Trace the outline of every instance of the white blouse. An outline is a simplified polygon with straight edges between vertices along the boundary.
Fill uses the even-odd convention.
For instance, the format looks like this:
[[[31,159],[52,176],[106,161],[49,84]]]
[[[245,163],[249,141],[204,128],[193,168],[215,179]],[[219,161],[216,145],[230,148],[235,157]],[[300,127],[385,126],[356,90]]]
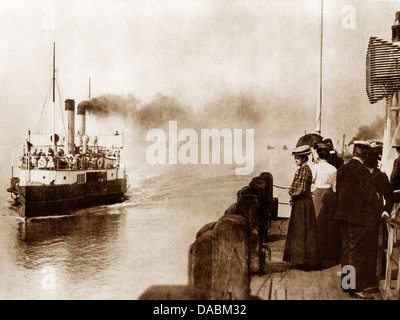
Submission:
[[[333,165],[329,164],[326,160],[320,159],[319,163],[314,164],[312,168],[311,168],[313,179],[313,187],[322,189],[323,188],[328,188],[332,187],[333,191],[336,192],[336,178],[337,170]]]

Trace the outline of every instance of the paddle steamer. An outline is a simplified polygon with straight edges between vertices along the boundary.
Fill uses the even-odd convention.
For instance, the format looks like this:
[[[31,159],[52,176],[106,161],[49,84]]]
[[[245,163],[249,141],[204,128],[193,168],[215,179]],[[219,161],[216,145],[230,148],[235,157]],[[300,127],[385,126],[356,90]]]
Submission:
[[[75,116],[75,101],[71,99],[65,100],[65,111],[68,116],[68,130],[64,136],[55,133],[55,46],[54,44],[53,61],[53,131],[51,135],[39,134],[31,134],[28,130],[28,137],[25,144],[16,150],[12,158],[10,187],[6,190],[12,194],[14,201],[13,206],[23,218],[28,218],[44,216],[51,216],[70,213],[77,209],[97,205],[121,202],[128,187],[127,182],[126,167],[121,161],[121,154],[123,150],[123,135],[116,132],[110,135],[89,136],[86,132],[86,111],[90,105],[90,100],[79,102]],[[75,131],[75,117],[77,126]]]

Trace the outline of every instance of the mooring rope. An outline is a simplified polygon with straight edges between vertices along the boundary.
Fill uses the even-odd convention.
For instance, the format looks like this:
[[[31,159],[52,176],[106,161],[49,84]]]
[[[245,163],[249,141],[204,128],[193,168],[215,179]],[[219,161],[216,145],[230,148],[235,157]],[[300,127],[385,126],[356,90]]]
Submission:
[[[277,185],[273,185],[273,187],[280,188],[281,189],[285,189],[289,190],[291,188],[278,186]]]
[[[289,189],[291,188],[279,186],[278,185],[274,185],[272,186],[280,189],[290,190]],[[290,203],[288,202],[278,202],[278,204],[285,205],[290,205]]]

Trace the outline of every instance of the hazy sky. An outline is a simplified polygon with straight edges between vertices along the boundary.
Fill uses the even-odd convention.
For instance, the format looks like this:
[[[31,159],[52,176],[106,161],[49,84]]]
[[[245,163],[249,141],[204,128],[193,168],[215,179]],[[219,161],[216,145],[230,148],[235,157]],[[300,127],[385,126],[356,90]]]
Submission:
[[[25,134],[27,127],[35,128],[51,82],[52,62],[52,43],[56,42],[58,79],[64,99],[72,98],[78,102],[87,98],[89,76],[92,84],[92,97],[107,93],[132,94],[143,102],[150,101],[158,93],[176,98],[183,103],[198,108],[220,93],[241,92],[265,99],[266,103],[262,115],[273,117],[279,125],[271,127],[268,134],[274,137],[314,131],[318,98],[318,87],[320,0],[152,0],[111,0],[47,1],[0,0],[0,104],[5,116],[0,118],[0,126],[4,133],[1,140]],[[384,116],[384,101],[370,106],[365,87],[365,60],[369,37],[374,36],[390,41],[395,12],[400,9],[400,1],[352,0],[324,0],[323,105],[322,134],[340,140],[343,134],[352,138],[361,125],[369,125],[379,116]]]

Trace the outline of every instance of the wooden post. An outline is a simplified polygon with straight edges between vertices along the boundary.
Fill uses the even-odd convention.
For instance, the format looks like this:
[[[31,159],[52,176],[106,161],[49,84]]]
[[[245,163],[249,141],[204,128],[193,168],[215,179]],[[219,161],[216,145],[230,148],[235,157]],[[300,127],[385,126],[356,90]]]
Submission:
[[[249,184],[249,192],[258,196],[259,204],[257,212],[258,220],[258,232],[260,240],[260,247],[262,244],[266,238],[266,224],[268,212],[268,200],[266,192],[266,181],[262,180],[261,178],[257,177],[252,180]]]
[[[196,239],[198,238],[205,232],[213,229],[216,223],[217,222],[210,222],[212,223],[208,223],[201,228],[197,233],[196,235]]]
[[[198,292],[193,288],[189,286],[183,285],[152,285],[142,293],[137,300],[204,300],[206,299],[202,294]]]
[[[238,191],[237,192],[237,203],[243,195],[247,193],[247,191],[249,188],[250,187],[246,186],[244,187]]]
[[[212,260],[211,285],[211,300],[244,300],[249,299],[250,295],[249,255],[248,246],[248,225],[246,219],[239,215],[224,215],[216,224],[213,230]]]
[[[271,173],[267,172],[262,172],[259,177],[263,180],[265,181],[265,189],[264,194],[266,205],[264,214],[265,218],[265,231],[264,233],[265,237],[263,240],[264,242],[268,242],[268,226],[273,218],[277,218],[276,202],[273,197],[273,177]]]
[[[231,205],[226,209],[224,214],[226,215],[229,214],[237,214],[237,203],[235,203]]]
[[[258,196],[257,195],[247,194],[243,194],[237,203],[236,207],[236,211],[238,215],[240,215],[246,219],[249,223],[251,229],[253,229],[257,226],[258,222],[257,211],[259,204]]]
[[[266,229],[266,216],[267,200],[265,194],[265,181],[257,177],[249,183],[248,193],[256,195],[258,200],[258,204],[255,210],[254,214],[256,222],[256,226],[251,226],[250,235],[250,272],[261,272],[264,270],[265,262],[265,252],[263,249],[263,245],[265,237]]]
[[[209,227],[216,225],[214,223],[205,225],[198,233],[198,236],[196,240],[189,248],[188,271],[188,280],[189,286],[194,288],[207,299],[210,299],[211,282],[212,260],[213,234],[213,229]]]
[[[248,247],[249,245],[250,272],[254,273],[258,272],[263,269],[263,260],[260,256],[260,252],[261,250],[258,245],[259,244],[258,225],[259,227],[258,215],[259,201],[257,195],[249,194],[244,194],[239,200],[237,204],[236,211],[237,214],[245,218],[248,223],[249,227],[249,240]]]

